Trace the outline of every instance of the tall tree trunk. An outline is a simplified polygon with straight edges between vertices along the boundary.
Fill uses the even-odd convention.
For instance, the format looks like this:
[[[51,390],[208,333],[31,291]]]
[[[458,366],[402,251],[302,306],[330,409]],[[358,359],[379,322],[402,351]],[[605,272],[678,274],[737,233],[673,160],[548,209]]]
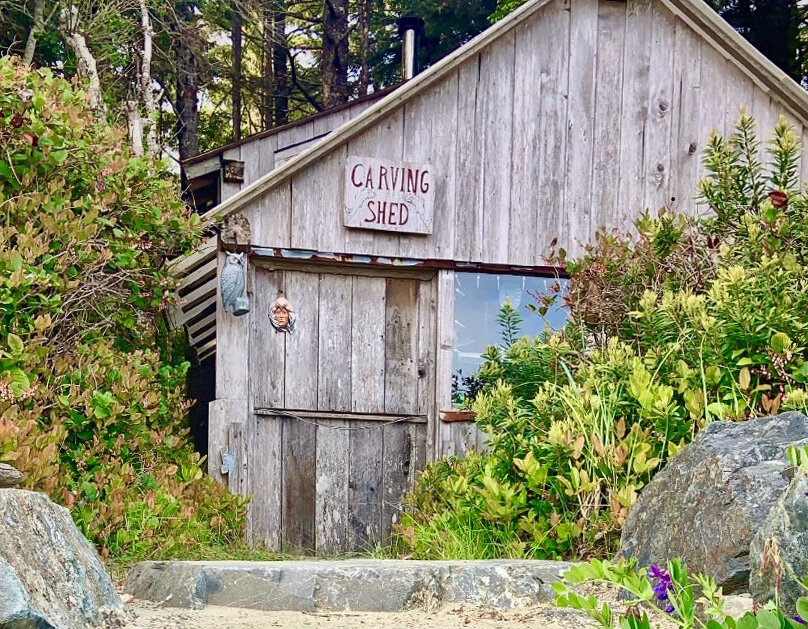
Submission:
[[[24,63],[29,66],[32,64],[35,52],[38,34],[44,30],[44,0],[35,0],[33,8],[32,25],[27,40],[23,58]]]
[[[180,160],[184,160],[199,153],[198,132],[198,97],[199,87],[198,64],[196,56],[194,30],[194,5],[193,0],[178,0],[177,4],[178,30],[178,40],[176,48],[177,60],[177,96],[176,101],[177,131]]]
[[[273,114],[273,36],[274,0],[265,0],[263,7],[263,44],[261,54],[261,66],[262,70],[261,83],[261,125],[266,130],[272,126]]]
[[[145,127],[149,155],[153,158],[157,156],[158,149],[157,132],[157,126],[154,116],[156,109],[156,100],[152,82],[151,68],[153,53],[153,41],[154,33],[148,8],[145,0],[139,0],[141,15],[141,25],[143,33],[143,49],[141,61],[140,82],[140,94],[143,105],[144,120],[141,124]]]
[[[79,76],[88,81],[87,96],[90,105],[99,118],[104,118],[106,113],[102,97],[99,73],[98,75],[96,60],[90,51],[84,36],[79,30],[79,21],[78,12],[75,6],[68,8],[62,8],[60,14],[60,21],[66,43],[75,56],[77,63],[77,69]]]
[[[323,45],[321,65],[321,73],[323,104],[326,109],[348,101],[348,0],[324,0],[323,29]]]
[[[143,119],[140,114],[140,104],[137,99],[131,98],[126,101],[126,107],[130,141],[133,154],[139,156],[143,155]]]
[[[359,78],[359,95],[364,96],[368,94],[369,78],[369,32],[370,10],[370,0],[358,0],[359,5],[358,10],[359,34],[360,73]]]
[[[289,97],[288,50],[286,31],[286,0],[273,0],[275,7],[273,14],[272,47],[272,58],[274,93],[274,122],[277,125],[288,123]]]
[[[241,140],[242,112],[242,14],[241,0],[233,0],[232,5],[232,11],[233,13],[231,27],[232,51],[233,55],[232,74],[232,107],[233,129],[233,140]]]

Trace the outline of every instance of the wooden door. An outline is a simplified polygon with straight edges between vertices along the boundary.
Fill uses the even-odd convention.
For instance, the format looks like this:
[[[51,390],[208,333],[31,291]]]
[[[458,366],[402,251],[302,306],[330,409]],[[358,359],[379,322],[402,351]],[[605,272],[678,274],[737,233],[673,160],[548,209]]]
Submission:
[[[253,286],[254,305],[250,347],[250,383],[254,422],[250,490],[254,497],[251,520],[259,536],[288,549],[321,554],[365,550],[388,539],[400,512],[400,499],[426,461],[427,426],[434,419],[435,281],[414,278],[264,269],[256,268]],[[277,332],[271,325],[267,314],[271,303],[281,295],[290,301],[296,316],[294,333]],[[278,464],[266,463],[267,455]]]

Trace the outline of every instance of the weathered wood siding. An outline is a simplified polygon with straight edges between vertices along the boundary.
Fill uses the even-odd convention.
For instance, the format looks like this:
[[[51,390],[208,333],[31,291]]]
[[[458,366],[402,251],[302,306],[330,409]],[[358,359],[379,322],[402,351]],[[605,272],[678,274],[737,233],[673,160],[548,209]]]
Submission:
[[[398,108],[380,122],[292,179],[286,198],[250,207],[250,217],[260,210],[262,229],[253,232],[256,244],[328,251],[527,265],[542,263],[552,239],[575,254],[601,225],[628,227],[641,211],[667,205],[696,213],[695,184],[702,171],[701,154],[711,129],[727,133],[744,105],[768,130],[784,112],[802,136],[808,138],[800,122],[769,96],[736,61],[729,59],[660,0],[556,0],[482,50],[439,83]],[[433,163],[437,198],[434,234],[426,236],[350,231],[343,226],[344,159],[351,155]],[[273,225],[290,226],[282,235]]]
[[[672,0],[551,0],[414,96],[390,107],[389,113],[287,177],[242,210],[252,225],[252,245],[355,254],[521,265],[543,264],[553,238],[575,256],[600,226],[628,228],[639,213],[666,205],[696,214],[695,184],[704,171],[700,158],[711,130],[729,134],[742,106],[754,115],[767,133],[783,113],[808,147],[805,123],[744,62],[716,43]],[[217,312],[217,401],[211,405],[211,469],[221,479],[219,453],[229,450],[237,459],[226,480],[234,490],[255,495],[250,512],[251,538],[325,553],[367,547],[390,535],[401,494],[425,460],[485,447],[485,437],[472,424],[440,423],[439,411],[451,408],[451,379],[454,342],[454,275],[445,269],[428,281],[366,273],[255,269],[252,263],[248,288],[253,301],[253,313],[240,319]],[[435,195],[434,232],[427,236],[345,229],[343,225],[344,167],[348,155],[432,164]],[[245,185],[224,187],[227,198],[326,133],[327,117],[265,140],[244,145],[225,156],[245,160]],[[299,329],[294,335],[277,335],[266,318],[267,305],[281,292],[298,305]],[[425,416],[426,422],[403,422],[380,428],[380,420],[397,414]],[[271,413],[280,408],[307,414],[309,423]],[[801,173],[808,179],[808,159],[802,160]]]
[[[313,145],[332,131],[353,118],[373,104],[373,100],[366,100],[332,113],[325,113],[308,122],[302,122],[267,136],[254,139],[223,152],[223,158],[243,161],[245,165],[244,174],[244,184],[222,183],[221,194],[222,200],[226,199],[284,163],[299,153]]]
[[[222,378],[228,388],[246,396],[243,401],[218,400],[211,405],[212,436],[218,450],[232,454],[234,463],[226,477],[213,465],[216,476],[238,493],[252,495],[248,533],[253,541],[264,541],[271,547],[326,554],[371,548],[389,538],[400,511],[399,501],[427,460],[428,428],[435,424],[436,281],[432,276],[408,277],[406,272],[391,277],[369,270],[323,272],[301,264],[297,270],[251,267],[249,287],[252,303],[250,315],[221,318],[228,349],[222,353],[230,375]],[[294,334],[278,333],[268,322],[269,304],[284,294],[296,305],[297,320]],[[285,410],[300,418],[282,415]]]

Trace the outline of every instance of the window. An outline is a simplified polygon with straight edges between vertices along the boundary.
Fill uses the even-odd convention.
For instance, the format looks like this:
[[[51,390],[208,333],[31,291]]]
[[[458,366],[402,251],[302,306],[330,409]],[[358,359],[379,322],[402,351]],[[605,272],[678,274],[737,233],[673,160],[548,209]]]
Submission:
[[[538,301],[541,297],[566,292],[567,280],[550,277],[481,273],[475,272],[455,272],[454,329],[456,342],[453,351],[453,375],[452,390],[455,403],[461,403],[464,396],[475,391],[474,375],[482,365],[482,355],[486,346],[503,344],[501,327],[498,320],[501,308],[508,299],[522,319],[520,330],[522,336],[536,336],[547,330],[559,330],[566,322],[567,312],[558,298],[544,316],[528,307],[540,305]]]

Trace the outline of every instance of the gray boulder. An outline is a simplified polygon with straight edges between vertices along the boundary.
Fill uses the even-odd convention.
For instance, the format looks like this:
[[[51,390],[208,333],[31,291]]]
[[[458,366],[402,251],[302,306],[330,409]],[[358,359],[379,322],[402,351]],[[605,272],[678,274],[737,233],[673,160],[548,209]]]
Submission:
[[[796,602],[799,597],[808,595],[808,591],[799,582],[808,576],[808,475],[799,470],[795,477],[772,509],[767,518],[753,539],[750,548],[750,591],[755,601],[762,603],[774,599],[778,589],[782,607],[790,614],[796,614]]]
[[[16,489],[0,489],[0,629],[81,629],[100,626],[113,627],[122,625],[126,617],[126,609],[92,545],[80,533],[67,510],[55,504],[44,494]]]
[[[673,457],[644,489],[629,513],[622,532],[620,556],[636,558],[642,566],[680,557],[691,570],[713,576],[726,593],[745,591],[749,582],[749,550],[752,539],[789,483],[786,449],[790,444],[808,444],[808,417],[795,411],[744,422],[714,422],[701,432],[694,441]]]
[[[7,487],[12,487],[21,484],[24,479],[23,474],[13,467],[7,464],[0,463],[0,488]]]

